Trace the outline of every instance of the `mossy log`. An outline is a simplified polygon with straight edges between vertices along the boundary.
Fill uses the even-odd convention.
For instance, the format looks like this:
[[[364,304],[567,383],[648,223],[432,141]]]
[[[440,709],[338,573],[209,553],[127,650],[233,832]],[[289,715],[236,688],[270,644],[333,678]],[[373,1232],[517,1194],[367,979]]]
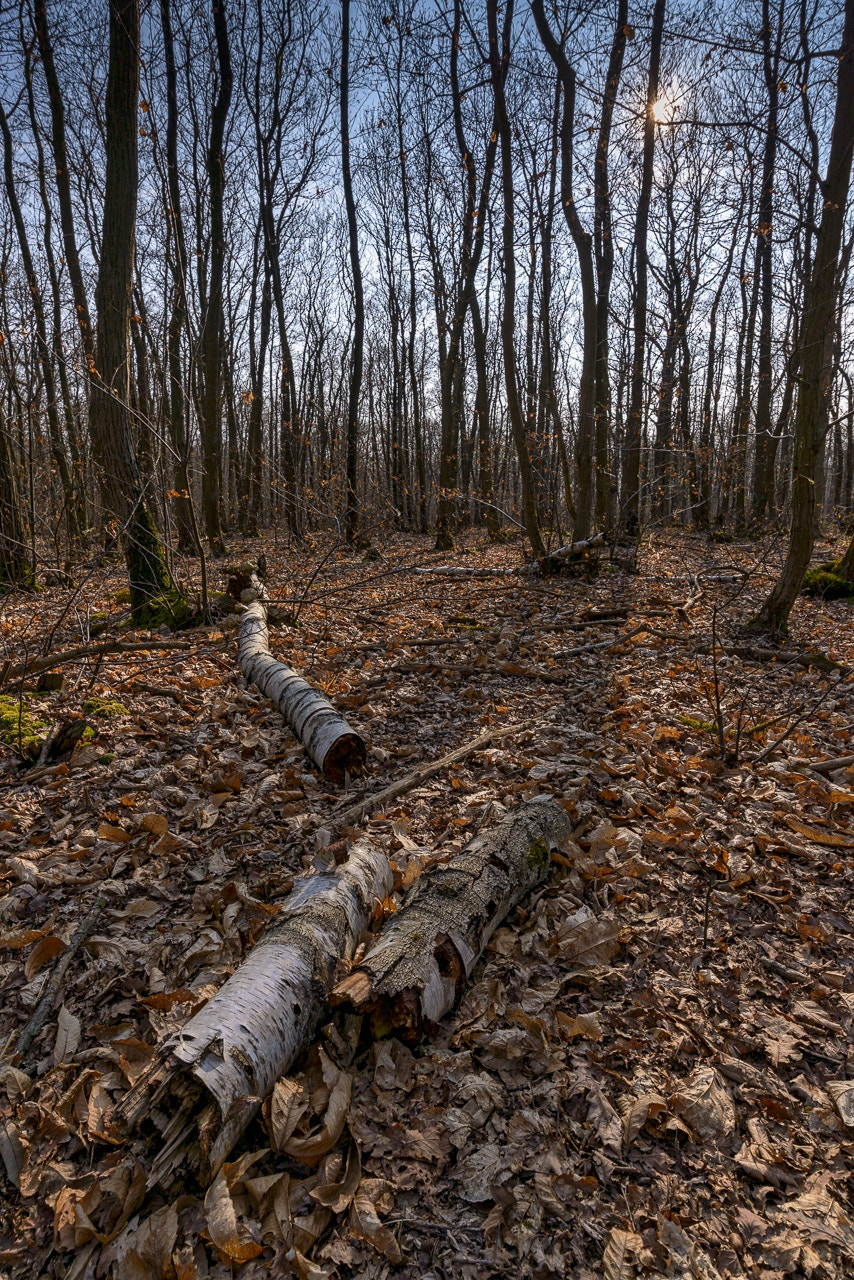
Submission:
[[[371,950],[331,994],[331,1004],[347,1003],[368,1016],[374,1036],[393,1034],[412,1044],[429,1032],[454,1005],[494,931],[512,909],[547,876],[553,848],[569,833],[570,824],[564,809],[548,798],[526,803],[489,833],[479,835],[447,863],[430,868],[415,884],[401,910],[386,923]]]
[[[327,777],[336,782],[343,782],[347,773],[354,774],[362,771],[366,757],[366,744],[362,738],[333,707],[329,699],[284,663],[274,658],[269,649],[266,604],[260,599],[249,603],[241,620],[238,638],[238,662],[243,675],[275,704],[313,760]]]
[[[169,1183],[173,1174],[187,1164],[196,1167],[204,1184],[212,1179],[274,1085],[311,1040],[324,1011],[337,964],[351,957],[377,906],[392,889],[392,874],[386,856],[366,841],[356,843],[347,861],[330,873],[299,877],[272,927],[212,999],[160,1047],[155,1060],[113,1112],[112,1121],[121,1130],[133,1129],[148,1117],[161,1124],[163,1145],[150,1171],[149,1185]]]

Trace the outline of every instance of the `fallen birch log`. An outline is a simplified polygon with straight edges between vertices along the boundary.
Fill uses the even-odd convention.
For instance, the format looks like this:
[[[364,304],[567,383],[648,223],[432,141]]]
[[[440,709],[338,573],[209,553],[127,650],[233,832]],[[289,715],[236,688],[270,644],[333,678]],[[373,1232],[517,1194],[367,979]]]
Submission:
[[[429,868],[416,883],[400,911],[386,922],[370,952],[332,992],[330,1003],[347,1004],[368,1016],[374,1036],[393,1034],[413,1044],[452,1009],[495,929],[521,900],[548,875],[552,850],[571,830],[565,810],[549,798],[529,802],[504,820],[497,829],[480,835],[449,862]]]
[[[344,782],[346,774],[360,773],[366,761],[366,745],[361,737],[334,708],[328,698],[284,663],[277,660],[270,654],[266,607],[262,599],[248,604],[241,620],[238,639],[238,663],[244,676],[275,704],[312,759],[326,776],[336,782]]]
[[[167,1185],[171,1175],[186,1162],[198,1168],[202,1182],[210,1182],[274,1085],[312,1039],[324,1011],[337,964],[350,959],[376,908],[391,891],[393,880],[387,856],[366,841],[358,841],[347,860],[332,873],[299,877],[272,927],[210,1001],[159,1048],[156,1059],[116,1107],[111,1118],[120,1129],[134,1129],[147,1117],[169,1118],[162,1132],[163,1144],[150,1172],[149,1185]]]

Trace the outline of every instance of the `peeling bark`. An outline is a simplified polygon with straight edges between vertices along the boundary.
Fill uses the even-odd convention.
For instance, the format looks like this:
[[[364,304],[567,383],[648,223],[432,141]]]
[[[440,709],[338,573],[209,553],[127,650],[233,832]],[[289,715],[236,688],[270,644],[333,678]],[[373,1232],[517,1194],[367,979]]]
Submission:
[[[243,675],[275,704],[313,760],[327,777],[336,782],[343,782],[347,773],[354,774],[362,771],[366,758],[366,743],[335,709],[326,697],[285,664],[273,658],[269,650],[266,605],[260,600],[249,604],[241,622],[238,641],[238,662]]]
[[[206,1183],[214,1176],[276,1082],[286,1072],[312,1038],[323,1013],[337,963],[351,957],[378,904],[391,892],[392,874],[386,856],[364,840],[355,844],[347,861],[331,873],[300,877],[273,926],[211,1000],[160,1047],[156,1060],[118,1106],[112,1116],[117,1125],[132,1128],[145,1118],[170,1117],[163,1130],[163,1146],[151,1170],[149,1185],[169,1183],[172,1173],[186,1162],[199,1165],[200,1178]]]
[[[494,931],[512,909],[548,874],[551,851],[571,830],[567,815],[556,802],[546,799],[528,803],[508,817],[497,829],[478,836],[459,854],[444,865],[434,866],[419,879],[400,912],[387,922],[370,952],[334,990],[329,1000],[334,1004],[348,1003],[368,1015],[373,1035],[394,1034],[413,1044],[453,1007]]]

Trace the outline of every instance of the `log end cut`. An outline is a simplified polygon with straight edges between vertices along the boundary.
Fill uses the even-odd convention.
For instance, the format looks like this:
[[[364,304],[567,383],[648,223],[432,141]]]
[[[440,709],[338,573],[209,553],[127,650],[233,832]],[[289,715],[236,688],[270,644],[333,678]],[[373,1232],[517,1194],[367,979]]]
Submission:
[[[352,730],[343,733],[332,742],[322,761],[322,770],[325,776],[337,784],[343,784],[347,774],[354,776],[362,774],[366,763],[367,751],[365,741]]]

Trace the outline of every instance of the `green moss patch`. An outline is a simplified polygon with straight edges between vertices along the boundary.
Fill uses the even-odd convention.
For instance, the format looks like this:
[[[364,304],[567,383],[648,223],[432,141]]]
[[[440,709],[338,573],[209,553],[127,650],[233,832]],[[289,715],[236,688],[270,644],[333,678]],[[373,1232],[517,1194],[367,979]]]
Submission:
[[[130,715],[129,709],[115,699],[90,696],[84,701],[83,710],[84,715],[98,716],[107,718]]]
[[[854,597],[854,584],[840,575],[839,571],[841,560],[836,560],[829,562],[825,562],[807,571],[804,579],[803,594],[820,597],[827,600]]]
[[[25,700],[7,696],[0,696],[0,741],[17,751],[24,759],[33,760],[38,758],[48,727],[43,721],[28,712]]]
[[[198,619],[198,611],[194,609],[181,593],[174,589],[148,598],[133,611],[134,625],[148,629],[154,629],[164,624],[174,630],[193,625]]]

